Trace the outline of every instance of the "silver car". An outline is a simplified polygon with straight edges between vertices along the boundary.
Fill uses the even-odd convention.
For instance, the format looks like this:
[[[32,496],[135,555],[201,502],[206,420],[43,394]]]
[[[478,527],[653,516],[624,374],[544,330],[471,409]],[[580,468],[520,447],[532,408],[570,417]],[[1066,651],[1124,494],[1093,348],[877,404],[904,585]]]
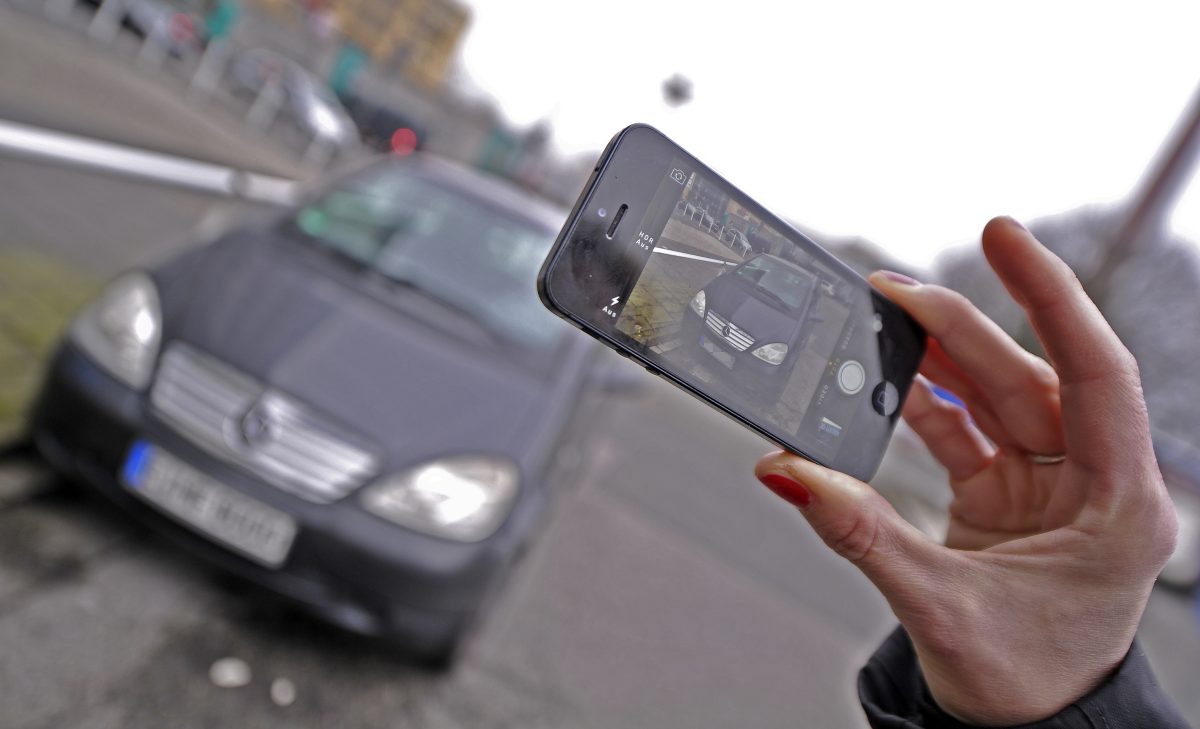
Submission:
[[[296,125],[314,139],[338,148],[355,147],[361,143],[358,131],[345,109],[324,83],[298,63],[278,53],[264,49],[252,49],[236,55],[230,64],[229,71],[234,91],[254,95],[260,94],[269,82],[279,83],[284,98],[283,103]]]

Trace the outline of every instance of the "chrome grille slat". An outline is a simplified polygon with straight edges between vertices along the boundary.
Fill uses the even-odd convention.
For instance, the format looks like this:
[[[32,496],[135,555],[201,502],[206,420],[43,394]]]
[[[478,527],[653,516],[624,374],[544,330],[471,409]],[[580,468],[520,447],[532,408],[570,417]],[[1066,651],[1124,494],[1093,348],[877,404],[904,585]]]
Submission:
[[[319,424],[313,423],[283,409],[278,409],[273,412],[280,420],[284,427],[288,429],[296,439],[312,447],[324,449],[330,457],[339,457],[351,461],[360,459],[364,453],[360,450],[343,444],[336,437],[321,431]]]
[[[213,455],[246,468],[274,486],[320,504],[340,499],[363,484],[379,465],[370,450],[355,445],[356,437],[281,393],[267,389],[263,384],[210,356],[179,342],[171,344],[163,354],[150,395],[153,409],[162,420]],[[253,408],[272,426],[268,436],[260,442],[244,443],[240,440],[245,416]]]
[[[369,460],[361,457],[337,456],[329,454],[315,455],[313,446],[303,447],[298,443],[292,442],[300,438],[280,438],[280,439],[263,447],[264,452],[270,452],[277,448],[287,454],[280,457],[298,462],[308,463],[316,470],[328,469],[335,476],[342,474],[349,476],[361,476],[369,472]]]
[[[249,400],[240,406],[225,407],[211,399],[207,399],[173,383],[162,383],[162,396],[188,406],[188,415],[194,419],[201,421],[212,421],[217,424],[218,430],[229,412],[244,411],[253,400]]]
[[[253,401],[254,393],[237,394],[208,387],[199,384],[194,380],[180,374],[176,374],[162,380],[162,385],[184,393],[214,409],[228,410],[247,407]],[[195,377],[194,372],[189,374]]]
[[[754,339],[747,332],[720,315],[710,310],[707,314],[705,319],[707,327],[739,351],[744,351],[754,344]],[[728,334],[725,334],[725,327],[728,327]]]

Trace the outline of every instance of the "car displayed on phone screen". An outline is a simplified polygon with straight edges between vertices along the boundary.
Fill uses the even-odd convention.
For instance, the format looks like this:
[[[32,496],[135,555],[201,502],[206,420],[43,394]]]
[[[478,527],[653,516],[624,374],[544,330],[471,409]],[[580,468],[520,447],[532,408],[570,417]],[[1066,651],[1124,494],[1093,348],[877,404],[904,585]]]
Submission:
[[[729,371],[757,387],[764,398],[776,397],[787,381],[795,355],[799,352],[810,325],[810,312],[819,281],[816,274],[776,256],[760,254],[718,276],[693,296],[683,315],[683,340],[697,353],[696,358]]]
[[[535,278],[562,214],[476,172],[417,157],[378,164],[342,179],[274,221],[237,230],[153,268],[124,274],[78,316],[51,365],[30,426],[37,447],[57,469],[91,486],[194,552],[350,631],[390,638],[429,662],[446,664],[530,541],[549,498],[546,478],[596,358],[593,345],[547,312],[536,298]]]

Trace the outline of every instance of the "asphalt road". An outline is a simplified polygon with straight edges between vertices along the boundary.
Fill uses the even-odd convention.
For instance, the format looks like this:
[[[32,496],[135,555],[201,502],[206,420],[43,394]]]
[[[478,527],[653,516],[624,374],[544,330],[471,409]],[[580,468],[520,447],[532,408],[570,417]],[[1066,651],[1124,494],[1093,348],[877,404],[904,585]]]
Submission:
[[[55,480],[36,462],[5,461],[0,467],[0,702],[11,727],[161,727],[165,717],[177,726],[666,727],[863,726],[852,689],[855,670],[892,625],[886,606],[857,572],[830,555],[794,512],[751,481],[750,466],[767,444],[648,375],[643,390],[631,396],[598,396],[585,410],[557,479],[558,503],[542,536],[462,667],[447,678],[428,675],[367,644],[281,609],[148,534],[100,501]],[[186,232],[203,218],[212,200],[90,174],[2,161],[0,188],[28,192],[0,206],[0,232],[24,231],[28,244],[106,273],[189,244]],[[1200,717],[1200,700],[1190,688],[1200,657],[1189,600],[1161,591],[1152,600],[1142,637],[1167,686],[1194,718]],[[217,689],[206,676],[212,661],[231,654],[249,662],[255,678],[245,689]],[[269,698],[268,685],[283,676],[298,687],[296,704],[278,708]],[[37,202],[39,188],[73,213],[65,216]]]
[[[886,606],[860,574],[828,553],[793,510],[753,483],[749,466],[768,447],[762,440],[647,375],[644,388],[630,395],[594,395],[573,428],[556,476],[557,502],[543,533],[460,668],[445,677],[423,673],[377,647],[298,616],[169,546],[82,489],[57,480],[35,459],[5,458],[0,465],[0,697],[4,726],[22,729],[205,727],[865,727],[852,690],[855,670],[893,625]],[[0,245],[41,251],[102,276],[191,245],[225,215],[210,198],[99,175],[0,159]],[[1200,720],[1200,697],[1193,689],[1200,651],[1192,602],[1172,593],[1156,591],[1144,622],[1143,639],[1163,682],[1194,722]],[[243,658],[254,672],[249,686],[219,689],[207,677],[212,661],[227,656]],[[289,678],[297,688],[295,704],[277,707],[268,695],[275,678]],[[88,108],[73,121],[86,127]]]
[[[182,725],[295,726],[375,726],[386,716],[393,726],[725,726],[740,720],[756,726],[791,726],[804,716],[825,727],[860,724],[851,686],[855,667],[888,628],[886,608],[855,572],[827,554],[792,512],[751,481],[748,468],[767,445],[646,375],[646,389],[630,397],[597,396],[585,411],[557,480],[560,497],[545,534],[505,595],[465,664],[450,677],[429,677],[379,650],[266,602],[153,537],[95,498],[54,478],[37,461],[5,460],[0,472],[0,704],[11,727],[158,726],[168,716]],[[11,192],[0,206],[0,229],[7,239],[104,275],[193,244],[188,232],[206,217],[212,199],[94,174],[2,160],[0,186]],[[216,689],[206,677],[211,662],[228,654],[248,660],[257,678],[243,690]],[[285,709],[271,703],[266,686],[278,675],[294,681],[300,698]]]

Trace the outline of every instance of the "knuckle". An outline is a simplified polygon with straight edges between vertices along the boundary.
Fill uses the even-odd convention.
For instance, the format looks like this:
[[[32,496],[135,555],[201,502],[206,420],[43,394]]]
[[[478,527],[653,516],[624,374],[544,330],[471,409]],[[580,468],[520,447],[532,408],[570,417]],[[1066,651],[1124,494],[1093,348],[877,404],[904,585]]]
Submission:
[[[1120,367],[1120,371],[1131,378],[1135,381],[1140,383],[1141,379],[1140,372],[1140,366],[1136,358],[1128,348],[1121,344],[1119,351],[1118,360]]]
[[[938,313],[935,325],[938,331],[932,332],[939,338],[950,338],[968,318],[973,310],[974,306],[965,296],[957,291],[941,287],[929,287],[933,289],[932,299]]]
[[[1057,267],[1063,280],[1063,286],[1075,295],[1082,295],[1087,296],[1084,286],[1074,269],[1061,258],[1056,255],[1055,258]]]
[[[853,517],[839,524],[833,525],[827,533],[825,540],[828,546],[837,554],[853,563],[860,563],[868,559],[876,550],[880,532],[879,520],[873,513],[863,510],[858,510]]]
[[[1177,512],[1169,498],[1162,498],[1153,519],[1151,529],[1150,550],[1159,568],[1175,553],[1178,542],[1178,534],[1179,528]]]
[[[1030,365],[1027,376],[1029,386],[1036,391],[1045,392],[1057,392],[1060,385],[1058,374],[1050,364],[1040,357],[1029,353]]]
[[[974,427],[974,422],[969,412],[964,408],[947,403],[948,413],[955,430],[965,430]]]

